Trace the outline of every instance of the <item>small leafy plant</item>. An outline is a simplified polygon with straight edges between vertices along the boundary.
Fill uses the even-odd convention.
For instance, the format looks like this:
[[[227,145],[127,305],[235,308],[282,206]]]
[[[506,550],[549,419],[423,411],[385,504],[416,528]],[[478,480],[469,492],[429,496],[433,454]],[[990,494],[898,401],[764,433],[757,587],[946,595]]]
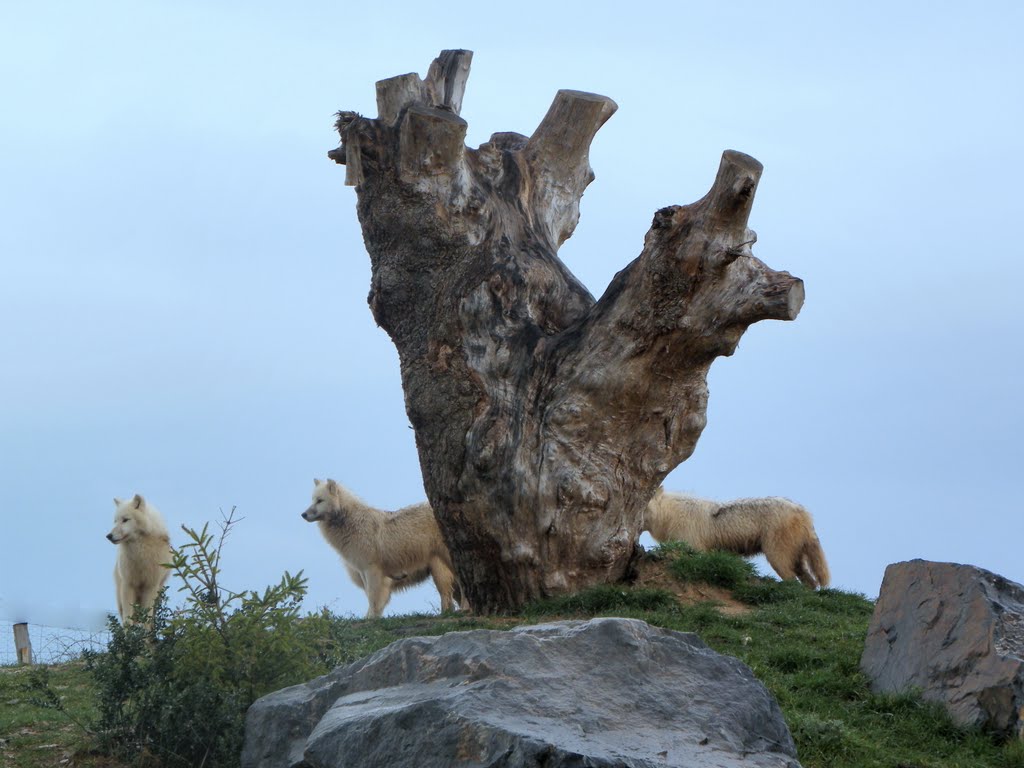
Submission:
[[[305,651],[311,633],[323,636],[322,620],[300,618],[299,610],[308,582],[301,574],[285,573],[280,582],[262,591],[234,591],[221,584],[221,550],[237,521],[234,508],[221,520],[219,537],[210,533],[208,523],[199,530],[183,526],[188,542],[174,552],[169,567],[181,582],[186,602],[181,610],[171,613],[162,594],[151,616],[124,628],[112,617],[110,621],[111,640],[106,653],[87,655],[87,665],[96,680],[100,712],[96,730],[103,750],[114,757],[138,761],[154,756],[162,766],[237,766],[243,738],[245,711],[261,695],[321,673],[323,654]]]

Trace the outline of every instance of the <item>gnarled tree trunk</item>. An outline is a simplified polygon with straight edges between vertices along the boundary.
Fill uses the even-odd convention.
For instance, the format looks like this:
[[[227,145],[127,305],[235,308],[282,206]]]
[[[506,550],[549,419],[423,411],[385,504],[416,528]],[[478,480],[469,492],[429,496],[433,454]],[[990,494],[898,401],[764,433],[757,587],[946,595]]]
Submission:
[[[804,299],[801,280],[772,270],[750,254],[756,235],[746,226],[762,165],[749,156],[727,150],[710,193],[696,203],[657,210],[640,255],[617,275],[597,302],[557,257],[557,250],[577,226],[581,194],[594,177],[587,156],[593,136],[617,108],[612,99],[588,93],[561,90],[533,136],[499,132],[475,151],[464,146],[467,124],[459,115],[472,53],[444,50],[423,79],[412,73],[377,82],[377,119],[339,111],[341,146],[328,156],[347,167],[346,182],[356,187],[359,217],[372,265],[371,310],[398,348],[407,411],[415,433],[426,488],[472,608],[484,614],[512,610],[529,600],[623,578],[635,556],[643,508],[665,475],[690,456],[706,423],[707,369],[717,356],[731,354],[748,325],[762,319],[794,319]]]

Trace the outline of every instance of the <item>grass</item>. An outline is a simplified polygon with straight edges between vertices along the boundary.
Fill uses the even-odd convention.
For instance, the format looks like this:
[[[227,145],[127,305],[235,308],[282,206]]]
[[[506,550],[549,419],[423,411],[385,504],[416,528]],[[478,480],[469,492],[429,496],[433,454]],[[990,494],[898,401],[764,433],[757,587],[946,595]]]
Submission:
[[[703,555],[679,547],[658,549],[650,556],[677,579],[729,581],[733,597],[750,607],[746,612],[721,613],[713,603],[683,604],[670,590],[608,585],[529,605],[518,618],[491,618],[414,615],[371,621],[329,618],[320,646],[311,650],[321,656],[325,667],[357,660],[402,637],[481,628],[500,628],[560,619],[612,615],[642,619],[656,626],[698,633],[711,648],[742,659],[777,697],[798,748],[801,764],[807,768],[1024,768],[1024,741],[1001,745],[983,733],[955,728],[941,709],[911,695],[888,697],[873,695],[858,665],[873,604],[862,596],[835,590],[811,591],[799,585],[751,576],[744,560],[719,554]],[[90,753],[90,737],[59,712],[34,706],[24,688],[30,673],[22,668],[0,668],[0,764],[16,768],[69,765],[68,756],[81,768],[121,768],[119,764]],[[95,712],[89,677],[79,662],[52,668],[50,682],[62,698],[64,708],[85,723]]]
[[[90,762],[91,739],[82,726],[72,721],[67,714],[46,705],[30,689],[31,680],[49,675],[50,688],[60,697],[62,707],[83,724],[94,718],[96,712],[93,694],[92,679],[80,661],[52,668],[0,667],[0,764],[6,768],[41,768],[45,766],[66,766],[74,755],[76,766],[99,766],[108,764],[100,757]]]
[[[698,633],[714,650],[741,658],[776,696],[797,744],[801,764],[807,768],[1024,768],[1024,743],[997,744],[985,734],[956,728],[939,706],[923,703],[917,696],[874,696],[858,666],[873,606],[864,596],[835,590],[812,591],[799,584],[747,576],[738,581],[733,580],[748,565],[739,558],[721,553],[698,553],[676,546],[655,550],[652,557],[666,561],[667,570],[682,581],[701,581],[730,587],[734,598],[752,607],[742,615],[720,613],[712,604],[683,605],[675,602],[664,604],[648,593],[610,598],[606,586],[577,595],[531,606],[530,617],[617,615],[643,619],[656,626]]]
[[[756,575],[756,569],[751,562],[729,553],[718,551],[699,553],[682,543],[671,542],[656,551],[655,558],[666,560],[669,572],[681,581],[704,583],[729,589],[735,589],[748,582]]]

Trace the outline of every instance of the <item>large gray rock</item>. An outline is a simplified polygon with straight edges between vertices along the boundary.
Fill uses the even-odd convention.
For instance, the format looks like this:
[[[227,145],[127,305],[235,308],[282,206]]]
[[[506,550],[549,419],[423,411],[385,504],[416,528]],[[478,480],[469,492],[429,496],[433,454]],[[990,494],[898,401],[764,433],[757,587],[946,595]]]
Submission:
[[[975,566],[914,560],[887,566],[860,664],[876,692],[899,692],[919,688],[924,699],[941,702],[959,725],[986,727],[1005,737],[1022,737],[1024,728],[1024,586]]]
[[[655,628],[641,621],[611,618],[524,627],[505,632],[483,630],[401,640],[364,659],[305,684],[288,688],[258,700],[248,711],[242,768],[374,766],[429,768],[433,766],[650,766],[798,768],[794,744],[775,699],[742,662],[710,650],[697,636]]]

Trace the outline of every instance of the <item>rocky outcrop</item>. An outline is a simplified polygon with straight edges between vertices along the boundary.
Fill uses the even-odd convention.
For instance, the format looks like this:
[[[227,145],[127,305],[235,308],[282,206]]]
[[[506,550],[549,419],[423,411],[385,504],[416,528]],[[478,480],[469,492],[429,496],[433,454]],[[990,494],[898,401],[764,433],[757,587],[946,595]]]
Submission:
[[[1004,737],[1023,737],[1024,728],[1024,586],[975,566],[915,560],[887,566],[860,664],[876,692],[900,692],[917,688],[925,699],[941,702],[959,725],[985,727]]]
[[[794,744],[775,699],[742,662],[710,650],[696,635],[659,629],[637,620],[610,618],[522,627],[505,632],[482,630],[400,640],[367,658],[305,684],[288,688],[258,700],[248,712],[242,768],[376,766],[429,768],[455,766],[650,766],[798,768]]]

